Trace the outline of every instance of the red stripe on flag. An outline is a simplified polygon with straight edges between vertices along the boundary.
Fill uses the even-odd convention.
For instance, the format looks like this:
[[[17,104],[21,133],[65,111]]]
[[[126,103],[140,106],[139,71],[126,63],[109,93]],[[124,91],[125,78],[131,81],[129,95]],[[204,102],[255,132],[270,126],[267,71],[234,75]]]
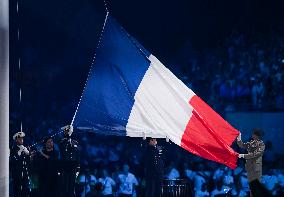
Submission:
[[[181,140],[181,147],[195,154],[207,159],[222,163],[233,169],[236,168],[236,164],[238,155],[230,146],[240,132],[235,129],[219,115],[212,109],[202,100],[198,96],[194,96],[189,102],[192,107],[194,108],[193,113],[187,125]]]

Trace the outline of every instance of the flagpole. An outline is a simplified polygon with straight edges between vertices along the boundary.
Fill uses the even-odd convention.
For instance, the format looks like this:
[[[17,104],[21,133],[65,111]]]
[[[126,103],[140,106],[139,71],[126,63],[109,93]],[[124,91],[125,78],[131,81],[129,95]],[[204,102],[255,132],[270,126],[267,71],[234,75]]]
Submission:
[[[0,1],[0,59],[0,109],[1,107],[0,116],[0,148],[1,152],[0,163],[0,192],[1,196],[5,197],[9,197],[9,0]]]
[[[98,43],[96,49],[91,65],[90,69],[89,70],[88,76],[84,86],[83,91],[82,93],[78,104],[74,115],[71,122],[71,125],[72,127],[77,113],[78,111],[79,106],[81,102],[83,94],[84,94],[86,88],[87,82],[89,79],[92,68],[94,64],[94,62],[96,58],[96,52],[99,47],[101,43],[102,37],[106,24],[109,14],[108,10],[106,6],[106,2],[105,5],[105,6],[107,13],[106,11],[106,16],[104,22],[100,35]]]

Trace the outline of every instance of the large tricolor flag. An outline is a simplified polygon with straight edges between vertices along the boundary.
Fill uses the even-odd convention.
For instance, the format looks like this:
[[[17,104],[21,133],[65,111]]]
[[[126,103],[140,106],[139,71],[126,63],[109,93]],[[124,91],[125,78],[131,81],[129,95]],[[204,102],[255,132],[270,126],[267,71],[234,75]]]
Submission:
[[[145,137],[168,138],[173,142],[192,153],[200,156],[204,158],[225,164],[231,168],[235,168],[238,155],[230,146],[237,136],[239,132],[235,129],[213,110],[190,89],[184,84],[154,56],[151,54],[122,28],[112,17],[107,14],[103,30],[93,63],[80,101],[72,122],[73,126],[80,129],[88,129],[94,132],[110,135],[137,137]]]

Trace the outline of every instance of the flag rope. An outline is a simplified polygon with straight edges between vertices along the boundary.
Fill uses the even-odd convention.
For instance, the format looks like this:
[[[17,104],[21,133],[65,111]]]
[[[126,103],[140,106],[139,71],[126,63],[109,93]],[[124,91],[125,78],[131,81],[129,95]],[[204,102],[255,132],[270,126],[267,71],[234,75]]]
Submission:
[[[106,24],[109,14],[108,10],[106,14],[106,15],[102,29],[96,49],[91,65],[91,68],[89,70],[88,76],[84,86],[83,91],[82,93],[78,104],[74,115],[72,119],[71,124],[73,127],[74,120],[76,115],[78,111],[79,105],[80,105],[83,94],[84,94],[87,83],[87,82],[89,79],[92,68],[93,67],[96,56],[96,52],[99,47],[101,43],[102,37]]]
[[[107,0],[104,0],[104,5],[107,13],[109,13],[108,7],[106,1]]]
[[[61,131],[55,133],[44,138],[53,138],[53,137],[58,135],[62,133],[63,133],[62,129]],[[30,147],[33,147],[44,142],[45,139],[41,139],[43,140],[40,140],[32,144]]]

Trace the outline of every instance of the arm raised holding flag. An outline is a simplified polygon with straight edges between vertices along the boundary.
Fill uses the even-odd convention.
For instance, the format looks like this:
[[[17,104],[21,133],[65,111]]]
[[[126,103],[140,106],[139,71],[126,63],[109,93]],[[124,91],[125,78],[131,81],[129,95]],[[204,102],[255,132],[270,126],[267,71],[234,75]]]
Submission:
[[[246,154],[239,154],[238,158],[243,158],[246,160],[245,167],[247,174],[248,179],[251,192],[253,196],[270,196],[269,192],[264,188],[260,182],[260,181],[262,174],[262,157],[264,153],[265,147],[265,146],[264,142],[260,139],[263,134],[262,130],[258,129],[254,129],[252,133],[251,140],[245,143],[241,141],[241,135],[240,133],[237,139],[237,144],[242,148],[246,149],[248,153]]]

